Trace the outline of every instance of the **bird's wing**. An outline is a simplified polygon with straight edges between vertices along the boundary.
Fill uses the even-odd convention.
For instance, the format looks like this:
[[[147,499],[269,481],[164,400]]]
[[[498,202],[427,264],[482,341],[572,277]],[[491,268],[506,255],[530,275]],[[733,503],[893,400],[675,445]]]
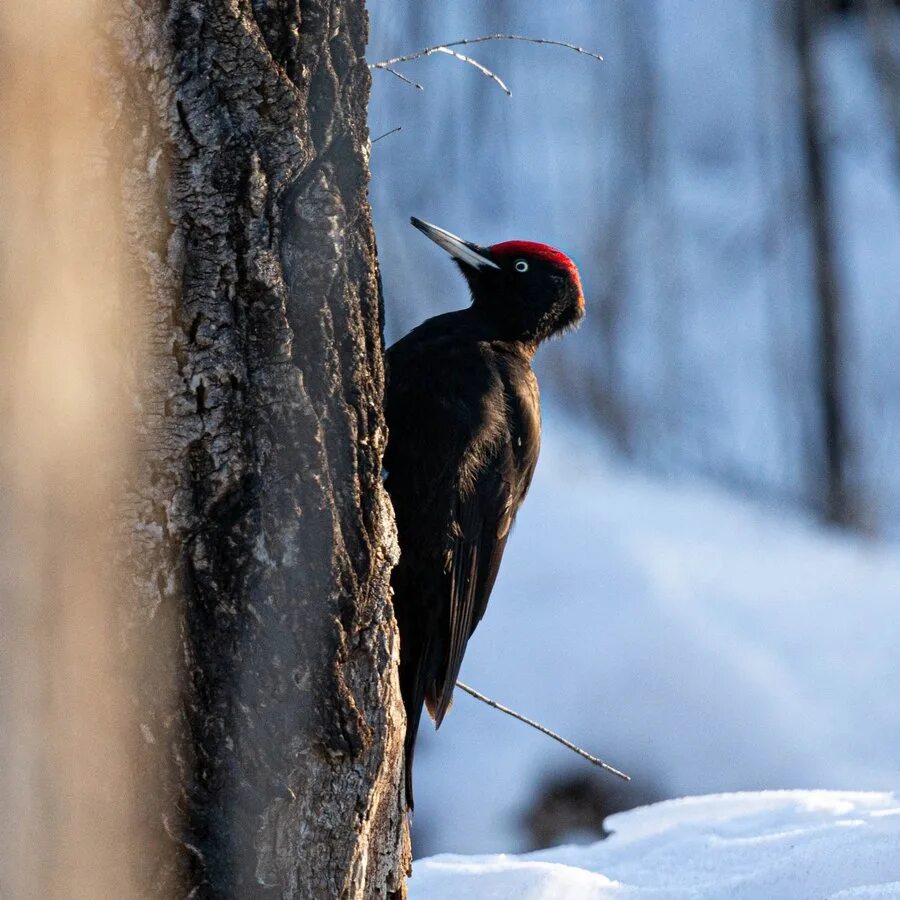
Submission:
[[[505,443],[489,454],[478,454],[481,458],[474,474],[456,489],[449,560],[449,617],[445,659],[440,667],[441,677],[436,680],[433,690],[425,697],[429,711],[439,726],[451,702],[456,681],[469,638],[484,614],[498,571],[517,504],[513,487],[518,481],[515,470],[515,461],[509,444]]]
[[[487,364],[478,346],[446,334],[452,313],[422,325],[387,351],[388,383],[385,408],[389,434],[385,457],[386,485],[394,506],[402,553],[392,577],[394,607],[401,635],[401,685],[408,717],[407,757],[410,761],[423,700],[439,725],[451,703],[455,683],[468,640],[483,615],[499,566],[513,518],[528,486],[538,454],[535,436],[519,438],[514,453],[509,425],[510,404],[495,365]],[[431,336],[428,329],[439,325],[440,333]]]

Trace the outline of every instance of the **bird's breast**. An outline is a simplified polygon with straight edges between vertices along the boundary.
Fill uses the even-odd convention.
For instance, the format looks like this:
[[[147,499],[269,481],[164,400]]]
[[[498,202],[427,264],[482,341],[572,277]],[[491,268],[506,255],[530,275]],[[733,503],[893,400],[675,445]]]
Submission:
[[[504,360],[501,371],[506,399],[506,408],[511,448],[520,478],[522,495],[526,491],[539,453],[541,432],[539,391],[537,380],[529,363],[522,359]]]

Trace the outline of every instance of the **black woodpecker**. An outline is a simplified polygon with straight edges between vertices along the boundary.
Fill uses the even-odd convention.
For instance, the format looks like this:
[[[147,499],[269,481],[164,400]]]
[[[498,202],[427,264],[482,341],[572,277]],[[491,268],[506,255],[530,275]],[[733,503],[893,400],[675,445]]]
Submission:
[[[538,385],[531,363],[539,343],[576,325],[584,315],[584,297],[576,265],[564,253],[541,243],[510,241],[488,246],[476,245],[413,217],[412,224],[451,255],[468,283],[472,299],[470,307],[428,319],[387,350],[387,362],[385,484],[395,509],[401,556],[392,576],[393,600],[400,636],[400,684],[407,717],[406,748],[406,794],[408,809],[413,809],[412,770],[415,741],[424,702],[438,728],[450,705],[467,642],[484,614],[514,518],[530,485],[539,452],[541,427]]]

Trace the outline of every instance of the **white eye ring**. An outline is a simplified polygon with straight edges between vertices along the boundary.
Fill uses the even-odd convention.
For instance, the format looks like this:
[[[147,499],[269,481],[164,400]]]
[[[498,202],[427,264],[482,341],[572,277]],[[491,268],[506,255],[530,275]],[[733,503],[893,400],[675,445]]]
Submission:
[[[529,265],[525,260],[521,259],[515,262],[515,268],[517,272],[523,273],[529,270]]]

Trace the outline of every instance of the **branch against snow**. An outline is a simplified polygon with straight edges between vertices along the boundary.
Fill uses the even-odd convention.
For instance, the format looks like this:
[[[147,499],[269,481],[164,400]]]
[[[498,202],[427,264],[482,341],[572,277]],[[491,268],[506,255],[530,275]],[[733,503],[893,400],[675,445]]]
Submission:
[[[631,781],[631,777],[625,773],[586,751],[545,726],[503,705],[458,680],[455,686],[474,698],[497,710],[506,714],[550,737],[591,763],[626,781]]]
[[[379,69],[389,72],[419,90],[424,90],[422,85],[412,81],[395,69],[396,65],[421,59],[437,53],[443,53],[471,66],[493,81],[510,97],[512,92],[499,76],[480,62],[450,48],[492,41],[513,41],[562,47],[602,62],[604,58],[599,54],[569,42],[543,38],[500,33],[462,39],[428,47],[416,52],[369,64],[369,69]]]

